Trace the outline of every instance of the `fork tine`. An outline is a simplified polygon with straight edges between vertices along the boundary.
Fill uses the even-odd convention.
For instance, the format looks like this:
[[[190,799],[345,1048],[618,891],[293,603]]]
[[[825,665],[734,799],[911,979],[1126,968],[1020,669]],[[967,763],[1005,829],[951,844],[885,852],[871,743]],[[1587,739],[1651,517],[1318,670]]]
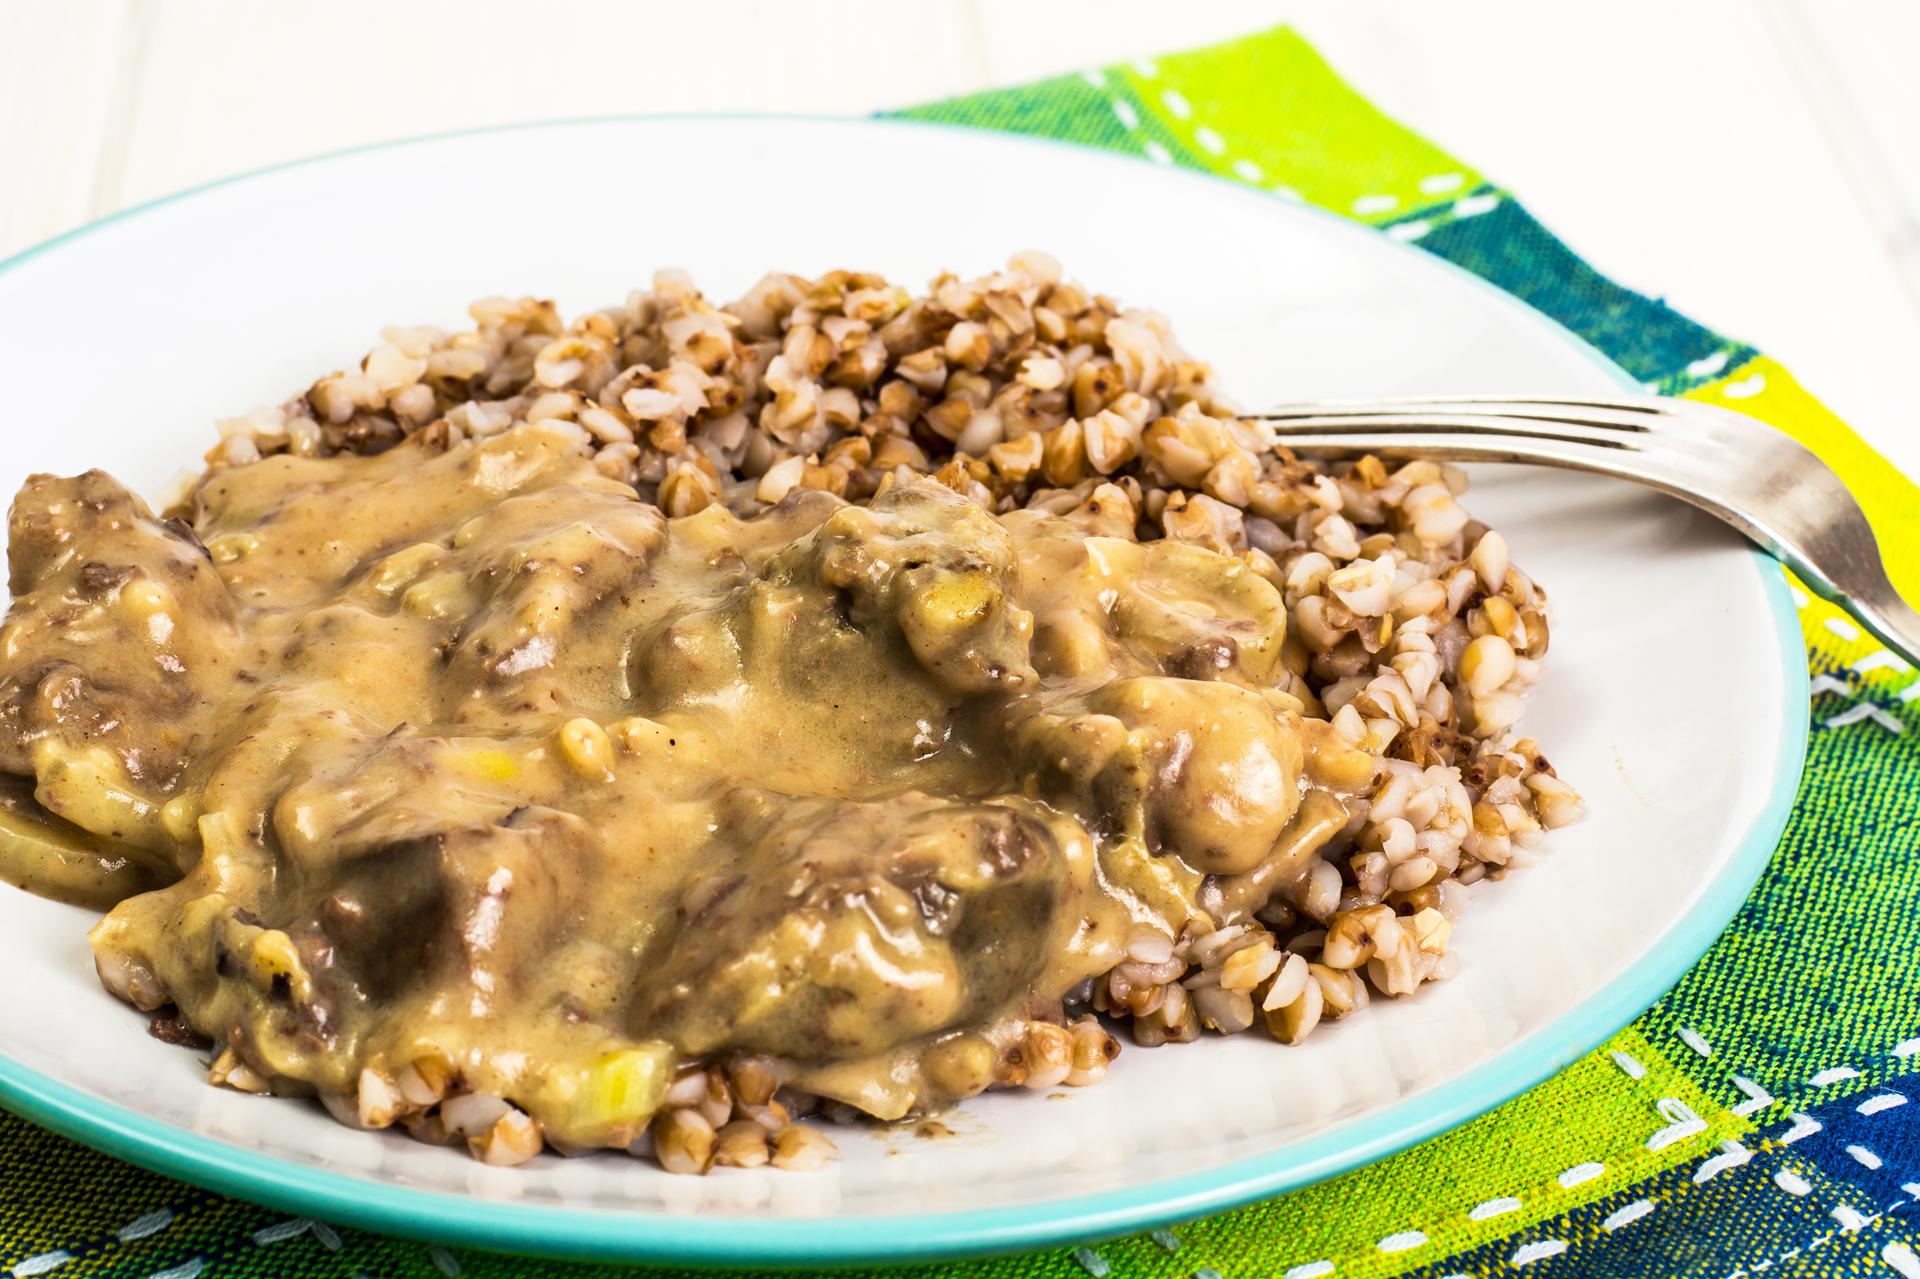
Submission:
[[[1656,407],[1644,407],[1639,401],[1567,401],[1514,397],[1482,397],[1454,399],[1418,399],[1306,403],[1276,406],[1251,416],[1278,423],[1294,423],[1306,419],[1403,417],[1494,418],[1633,433],[1652,431],[1666,412]]]
[[[1390,458],[1536,463],[1580,470],[1621,473],[1624,453],[1634,452],[1631,446],[1617,441],[1548,435],[1522,431],[1485,431],[1441,428],[1424,430],[1350,430],[1280,432],[1277,443],[1297,452],[1350,456],[1371,453]]]
[[[1353,435],[1373,436],[1383,434],[1453,438],[1463,433],[1519,439],[1538,439],[1587,444],[1613,450],[1631,450],[1640,446],[1637,433],[1593,426],[1589,423],[1480,414],[1355,412],[1344,414],[1290,417],[1273,422],[1279,442],[1290,443],[1303,432],[1332,438]]]
[[[1473,402],[1525,409],[1543,408],[1551,411],[1592,409],[1611,414],[1625,415],[1642,422],[1650,422],[1674,415],[1678,410],[1675,398],[1649,395],[1608,398],[1587,398],[1548,396],[1495,396],[1471,396]]]
[[[1286,412],[1301,410],[1451,405],[1502,407],[1544,406],[1552,409],[1597,408],[1655,417],[1672,414],[1677,407],[1674,398],[1661,396],[1575,397],[1524,394],[1469,394],[1366,397],[1339,397],[1274,405],[1271,411]],[[1678,401],[1678,407],[1684,410],[1690,402]]]

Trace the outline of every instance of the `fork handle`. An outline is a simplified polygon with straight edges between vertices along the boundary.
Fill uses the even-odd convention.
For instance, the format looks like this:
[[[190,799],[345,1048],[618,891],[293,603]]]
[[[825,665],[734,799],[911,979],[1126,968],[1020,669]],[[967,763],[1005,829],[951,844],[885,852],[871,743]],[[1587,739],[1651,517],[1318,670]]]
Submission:
[[[1841,589],[1791,556],[1782,556],[1787,562],[1816,592],[1848,613],[1868,631],[1913,667],[1920,668],[1920,613],[1907,603],[1881,572],[1877,574],[1885,585],[1879,590],[1855,588],[1849,592]]]

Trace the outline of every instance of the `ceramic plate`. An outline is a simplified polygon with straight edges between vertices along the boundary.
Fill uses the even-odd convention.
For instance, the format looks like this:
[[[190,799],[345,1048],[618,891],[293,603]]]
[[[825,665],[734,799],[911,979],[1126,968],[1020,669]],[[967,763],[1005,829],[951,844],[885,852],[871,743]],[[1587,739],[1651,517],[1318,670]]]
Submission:
[[[1680,976],[1729,919],[1777,842],[1802,763],[1807,697],[1801,641],[1780,573],[1720,527],[1678,503],[1599,479],[1525,471],[1480,471],[1469,507],[1507,533],[1519,562],[1551,588],[1558,612],[1549,669],[1525,722],[1588,800],[1589,816],[1551,838],[1542,864],[1481,891],[1459,930],[1460,976],[1322,1031],[1296,1050],[1251,1035],[1153,1051],[1128,1048],[1105,1084],[1064,1096],[985,1096],[952,1118],[953,1138],[841,1134],[844,1161],[813,1175],[731,1170],[694,1180],[614,1155],[487,1169],[458,1153],[337,1126],[315,1106],[212,1090],[191,1053],[158,1042],[95,982],[83,936],[92,916],[0,887],[0,1101],[36,1121],[135,1162],[236,1195],[363,1227],[505,1249],[615,1258],[773,1264],[922,1260],[1117,1234],[1203,1214],[1321,1178],[1444,1130],[1525,1089],[1605,1039]],[[0,270],[0,344],[11,365],[0,487],[10,494],[28,473],[106,467],[150,494],[166,488],[211,440],[211,420],[275,400],[359,356],[387,322],[461,323],[470,297],[536,291],[572,310],[617,300],[659,266],[686,266],[711,296],[734,297],[772,266],[809,274],[854,265],[918,287],[940,269],[983,273],[1024,247],[1047,248],[1098,289],[1164,311],[1243,403],[1344,394],[1485,391],[1607,393],[1625,376],[1541,316],[1420,251],[1254,190],[1064,145],[908,124],[749,119],[634,119],[477,133],[367,150],[271,171],[145,207],[26,254]]]

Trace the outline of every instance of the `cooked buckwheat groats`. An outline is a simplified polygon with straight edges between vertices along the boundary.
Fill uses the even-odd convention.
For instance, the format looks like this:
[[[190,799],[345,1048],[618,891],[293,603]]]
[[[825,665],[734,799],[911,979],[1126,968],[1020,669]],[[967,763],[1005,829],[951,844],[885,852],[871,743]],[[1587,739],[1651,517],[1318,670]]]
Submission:
[[[328,374],[286,404],[226,422],[193,491],[161,517],[105,474],[29,480],[11,516],[13,605],[0,638],[0,863],[44,891],[109,909],[92,939],[107,988],[207,1047],[216,1084],[318,1098],[342,1122],[461,1145],[492,1164],[605,1147],[648,1154],[671,1172],[822,1166],[833,1143],[802,1116],[903,1119],[998,1088],[1084,1086],[1113,1069],[1121,1037],[1148,1046],[1253,1030],[1296,1045],[1321,1023],[1452,974],[1451,938],[1472,885],[1516,865],[1581,803],[1516,724],[1550,643],[1546,595],[1459,503],[1466,476],[1450,466],[1303,461],[1232,409],[1161,318],[1068,283],[1051,257],[1026,253],[985,279],[937,278],[920,297],[870,274],[768,275],[736,303],[713,305],[680,273],[571,322],[537,298],[476,302],[471,330],[391,329],[355,369]]]

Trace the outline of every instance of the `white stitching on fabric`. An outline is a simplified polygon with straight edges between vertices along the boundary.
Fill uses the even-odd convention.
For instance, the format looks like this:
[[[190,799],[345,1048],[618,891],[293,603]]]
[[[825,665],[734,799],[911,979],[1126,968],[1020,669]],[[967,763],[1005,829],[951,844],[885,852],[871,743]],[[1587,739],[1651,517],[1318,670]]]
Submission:
[[[1870,1216],[1862,1214],[1856,1209],[1844,1203],[1835,1206],[1829,1213],[1841,1226],[1843,1232],[1851,1234],[1880,1220],[1884,1214],[1876,1213]]]
[[[1109,97],[1108,105],[1124,128],[1135,135],[1143,153],[1152,162],[1163,165],[1173,165],[1173,156],[1164,144],[1142,135],[1142,117],[1132,104],[1123,97]],[[1226,157],[1227,143],[1217,130],[1201,122],[1192,127],[1192,141],[1202,150],[1216,157]],[[1159,100],[1173,119],[1185,123],[1191,121],[1194,113],[1191,101],[1176,88],[1168,87],[1160,91]],[[1250,159],[1240,158],[1232,161],[1229,167],[1236,177],[1251,184],[1260,184],[1266,179],[1263,169]],[[1089,69],[1081,73],[1088,84],[1104,91],[1108,87],[1104,75],[1097,70]],[[1151,62],[1137,61],[1131,64],[1136,73],[1147,79],[1157,78],[1158,70]],[[1300,198],[1297,192],[1282,186],[1273,189],[1273,193],[1296,200]],[[1396,197],[1362,197],[1363,200],[1383,198],[1397,204]]]
[[[1565,1240],[1555,1238],[1535,1241],[1527,1244],[1516,1251],[1510,1259],[1510,1264],[1517,1268],[1564,1253],[1569,1248]]]
[[[1898,718],[1873,703],[1862,701],[1850,708],[1823,721],[1823,726],[1830,728],[1843,727],[1865,720],[1870,720],[1895,736],[1903,735],[1906,730],[1905,724]]]
[[[1775,1172],[1772,1179],[1779,1188],[1787,1193],[1797,1197],[1804,1196],[1811,1191],[1811,1184],[1798,1174],[1791,1170],[1783,1168]]]
[[[116,1238],[121,1242],[133,1242],[153,1235],[167,1228],[174,1221],[174,1214],[170,1208],[162,1208],[142,1215],[116,1231]]]
[[[1896,1200],[1881,1211],[1870,1216],[1864,1216],[1857,1211],[1843,1205],[1833,1210],[1832,1215],[1842,1223],[1842,1231],[1825,1233],[1798,1247],[1783,1251],[1755,1265],[1752,1273],[1761,1273],[1777,1262],[1823,1246],[1840,1234],[1850,1235],[1865,1227],[1870,1226],[1912,1207],[1911,1201]],[[1914,1201],[1920,1201],[1920,1183],[1902,1187],[1914,1196]],[[1728,1274],[1725,1279],[1737,1279],[1749,1273],[1744,1269],[1738,1269]],[[1881,1255],[1885,1259],[1884,1248]]]
[[[1743,1116],[1761,1111],[1774,1104],[1775,1098],[1769,1093],[1751,1080],[1739,1074],[1732,1074],[1729,1081],[1748,1099],[1731,1107],[1731,1113]]]
[[[171,1208],[160,1208],[137,1217],[114,1232],[114,1239],[121,1243],[130,1243],[153,1236],[168,1228],[176,1218]],[[45,1275],[75,1259],[75,1253],[66,1247],[41,1253],[16,1263],[5,1272],[12,1279],[33,1279],[37,1276]]]
[[[1880,1255],[1883,1261],[1904,1279],[1920,1279],[1920,1259],[1908,1245],[1900,1241],[1896,1240],[1888,1242],[1882,1249]]]
[[[1602,1227],[1610,1233],[1639,1220],[1652,1212],[1655,1206],[1650,1199],[1641,1199],[1623,1206],[1611,1214],[1603,1220]]]
[[[1724,348],[1692,361],[1686,367],[1686,372],[1689,377],[1700,379],[1709,378],[1723,371],[1728,365],[1732,351]]]
[[[1666,1097],[1656,1102],[1656,1108],[1662,1116],[1669,1120],[1668,1126],[1657,1131],[1645,1141],[1646,1150],[1657,1151],[1704,1131],[1709,1127],[1706,1121],[1698,1116],[1690,1107],[1676,1098]]]
[[[1694,1184],[1703,1184],[1721,1173],[1746,1164],[1751,1158],[1751,1153],[1737,1141],[1726,1139],[1719,1146],[1720,1153],[1704,1160],[1693,1176]]]
[[[1657,1150],[1706,1131],[1710,1125],[1678,1098],[1662,1097],[1655,1107],[1669,1123],[1646,1140],[1647,1149]],[[1752,1152],[1739,1142],[1728,1138],[1701,1160],[1692,1177],[1696,1185],[1751,1161]],[[1735,1073],[1728,1078],[1748,1099],[1731,1108],[1733,1114],[1747,1115],[1774,1105],[1775,1099],[1752,1080]],[[1786,1147],[1822,1131],[1822,1125],[1804,1112],[1790,1112],[1788,1126],[1769,1140]],[[1600,1224],[1609,1233],[1625,1227],[1655,1211],[1654,1201],[1642,1198],[1613,1211]],[[1485,1200],[1467,1212],[1468,1219],[1478,1223],[1522,1208],[1521,1198],[1509,1196]],[[1555,1179],[1567,1190],[1605,1173],[1605,1164],[1582,1164],[1564,1171]],[[1631,1080],[1640,1081],[1649,1074],[1644,1064],[1624,1050],[1614,1049],[1608,1054],[1617,1068]],[[1775,1184],[1788,1194],[1803,1196],[1811,1192],[1810,1182],[1784,1167],[1771,1174]],[[1333,1273],[1333,1262],[1322,1260],[1301,1264],[1285,1272],[1284,1279],[1316,1279]],[[1855,1108],[1865,1115],[1905,1104],[1906,1097],[1887,1092],[1865,1100]],[[1808,1083],[1824,1087],[1859,1075],[1849,1067],[1834,1067],[1816,1074]],[[1380,1251],[1398,1251],[1387,1245],[1407,1239],[1406,1248],[1430,1241],[1422,1231],[1414,1230],[1388,1236],[1375,1245]],[[1897,1044],[1890,1055],[1904,1057],[1920,1054],[1920,1036]],[[1704,1058],[1712,1056],[1711,1046],[1694,1031],[1682,1028],[1681,1038],[1691,1035],[1701,1042],[1687,1045]],[[1846,1226],[1843,1211],[1870,1225],[1882,1216],[1862,1217],[1844,1206],[1833,1213]],[[1548,1240],[1539,1244],[1562,1243],[1554,1252],[1529,1256],[1528,1261],[1564,1251],[1564,1242]],[[1902,1187],[1920,1202],[1920,1181]],[[1830,1235],[1811,1240],[1804,1248],[1818,1248],[1828,1241]],[[1788,1254],[1760,1264],[1769,1267]],[[1886,1212],[1899,1211],[1898,1203]]]
[[[1074,1249],[1071,1254],[1074,1261],[1094,1279],[1105,1279],[1111,1272],[1111,1266],[1101,1255],[1092,1248],[1083,1246]]]
[[[1556,1180],[1563,1189],[1571,1189],[1603,1175],[1607,1168],[1603,1163],[1589,1161],[1570,1167],[1559,1174]]]
[[[1760,1112],[1774,1104],[1776,1099],[1765,1087],[1740,1074],[1730,1074],[1727,1079],[1747,1099],[1730,1107],[1732,1113],[1743,1116]],[[1804,1081],[1807,1087],[1824,1088],[1862,1076],[1853,1066],[1839,1065],[1820,1070]],[[1619,1050],[1612,1050],[1611,1055],[1616,1065],[1636,1080],[1645,1074],[1645,1067],[1635,1059]],[[1904,1058],[1920,1054],[1920,1036],[1896,1043],[1886,1054],[1894,1058]],[[1852,694],[1853,689],[1828,677],[1820,677],[1835,685],[1835,690]],[[1817,1125],[1808,1132],[1782,1137],[1789,1143],[1819,1130]],[[1846,714],[1851,720],[1867,717],[1857,706]],[[1681,1027],[1677,1033],[1684,1042],[1693,1031]],[[1881,1109],[1903,1104],[1900,1100],[1881,1102]],[[1818,678],[1812,686],[1815,693],[1822,690]],[[1920,694],[1920,683],[1916,683],[1912,691]],[[1689,1048],[1700,1051],[1694,1044],[1688,1043]],[[1905,731],[1903,725],[1896,731]]]
[[[253,1243],[257,1246],[265,1247],[291,1239],[305,1233],[315,1225],[309,1218],[292,1218],[255,1232],[250,1236]]]
[[[1901,720],[1870,700],[1858,700],[1847,709],[1821,721],[1823,727],[1838,728],[1869,720],[1895,736],[1903,735],[1907,727]],[[1869,653],[1852,664],[1848,670],[1862,674],[1884,669],[1903,673],[1911,669],[1902,659],[1884,648]],[[1831,693],[1849,698],[1870,697],[1869,691],[1855,687],[1845,679],[1821,672],[1810,684],[1810,696]],[[1860,639],[1860,633],[1842,618],[1827,618],[1823,625],[1843,640],[1850,642]],[[1920,682],[1916,682],[1895,695],[1896,701],[1905,702],[1920,697]]]

